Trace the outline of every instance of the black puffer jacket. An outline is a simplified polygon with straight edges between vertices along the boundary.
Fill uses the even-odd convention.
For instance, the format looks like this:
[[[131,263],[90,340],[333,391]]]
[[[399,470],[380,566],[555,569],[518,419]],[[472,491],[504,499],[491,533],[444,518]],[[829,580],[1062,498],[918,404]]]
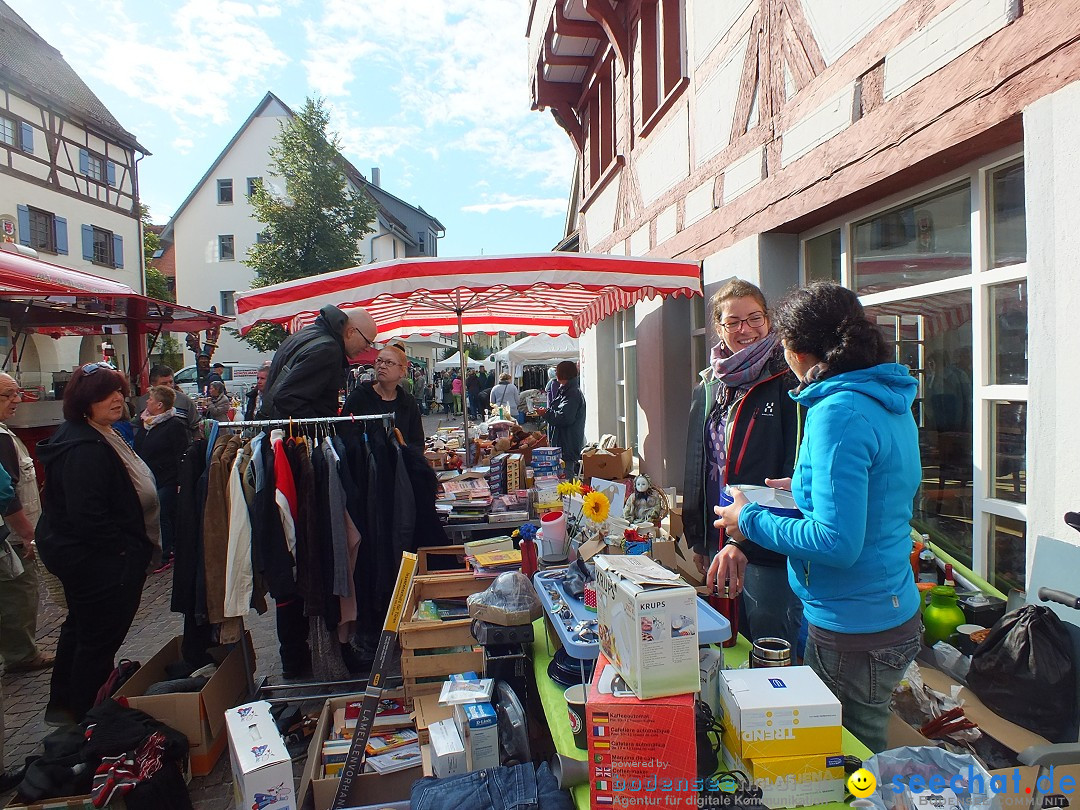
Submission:
[[[768,376],[754,385],[735,405],[731,421],[726,427],[729,449],[725,483],[763,486],[765,478],[782,478],[791,476],[798,446],[798,407],[787,393],[799,383],[784,361],[781,351],[770,362]],[[710,368],[702,373],[702,381],[694,390],[689,419],[683,501],[683,523],[688,545],[697,553],[712,556],[719,548],[719,531],[713,527],[715,501],[708,496],[705,484],[708,437],[707,417],[717,405],[717,393],[720,383],[714,379]],[[784,556],[748,542],[745,547],[748,561],[756,564],[778,566],[785,564]]]
[[[374,415],[393,412],[395,417],[395,426],[400,429],[407,444],[423,449],[425,435],[419,408],[415,398],[404,390],[400,384],[396,388],[396,398],[392,401],[383,400],[370,381],[358,385],[348,397],[342,411],[342,415]]]
[[[335,306],[325,306],[321,311],[315,322],[287,338],[277,350],[268,373],[260,418],[311,418],[336,416],[338,412],[338,395],[344,384],[348,366],[343,340],[343,332],[348,316]]]

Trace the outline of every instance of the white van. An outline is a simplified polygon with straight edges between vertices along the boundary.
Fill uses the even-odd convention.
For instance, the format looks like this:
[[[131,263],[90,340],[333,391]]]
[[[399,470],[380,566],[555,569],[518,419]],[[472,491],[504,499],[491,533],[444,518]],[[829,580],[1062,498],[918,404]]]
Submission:
[[[242,397],[257,383],[257,374],[262,365],[256,365],[225,362],[222,374],[223,381],[230,396]],[[189,365],[174,374],[174,381],[177,387],[190,397],[197,396],[197,366]]]

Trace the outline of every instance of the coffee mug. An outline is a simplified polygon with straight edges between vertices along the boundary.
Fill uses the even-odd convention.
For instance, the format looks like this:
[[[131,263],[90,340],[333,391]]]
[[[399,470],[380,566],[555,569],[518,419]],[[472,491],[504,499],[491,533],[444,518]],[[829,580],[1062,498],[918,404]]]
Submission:
[[[587,750],[586,715],[586,687],[583,683],[569,688],[565,691],[569,721],[574,740],[575,746],[580,749]]]

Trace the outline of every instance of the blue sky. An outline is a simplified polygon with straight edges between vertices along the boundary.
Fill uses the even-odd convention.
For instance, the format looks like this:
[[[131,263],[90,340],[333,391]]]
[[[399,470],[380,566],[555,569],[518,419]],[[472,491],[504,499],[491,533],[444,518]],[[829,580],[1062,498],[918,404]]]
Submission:
[[[529,0],[263,0],[259,2],[223,2],[216,0],[6,0],[18,14],[62,54],[123,125],[153,154],[140,162],[141,195],[156,222],[165,223],[268,89],[297,110],[308,95],[325,97],[345,155],[365,174],[380,166],[383,188],[436,216],[447,228],[438,253],[448,256],[546,251],[562,238],[573,165],[573,146],[549,113],[530,111],[525,33]]]

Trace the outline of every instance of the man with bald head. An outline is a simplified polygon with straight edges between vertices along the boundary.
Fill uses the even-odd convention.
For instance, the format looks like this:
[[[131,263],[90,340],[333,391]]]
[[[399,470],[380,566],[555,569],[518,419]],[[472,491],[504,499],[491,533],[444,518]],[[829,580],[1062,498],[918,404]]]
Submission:
[[[54,657],[39,651],[35,640],[39,605],[38,580],[33,561],[34,551],[32,544],[36,524],[41,511],[36,476],[32,459],[25,446],[4,423],[14,415],[21,400],[21,391],[18,382],[8,374],[0,373],[0,463],[10,477],[15,490],[15,496],[3,511],[3,523],[9,533],[8,540],[23,563],[23,573],[12,579],[0,581],[0,654],[8,673],[44,669],[52,666]]]
[[[344,387],[349,364],[348,360],[373,345],[377,335],[377,326],[365,309],[351,308],[348,314],[330,304],[321,310],[315,322],[287,338],[278,349],[271,364],[264,392],[260,418],[304,418],[337,416],[339,407],[338,394]]]

